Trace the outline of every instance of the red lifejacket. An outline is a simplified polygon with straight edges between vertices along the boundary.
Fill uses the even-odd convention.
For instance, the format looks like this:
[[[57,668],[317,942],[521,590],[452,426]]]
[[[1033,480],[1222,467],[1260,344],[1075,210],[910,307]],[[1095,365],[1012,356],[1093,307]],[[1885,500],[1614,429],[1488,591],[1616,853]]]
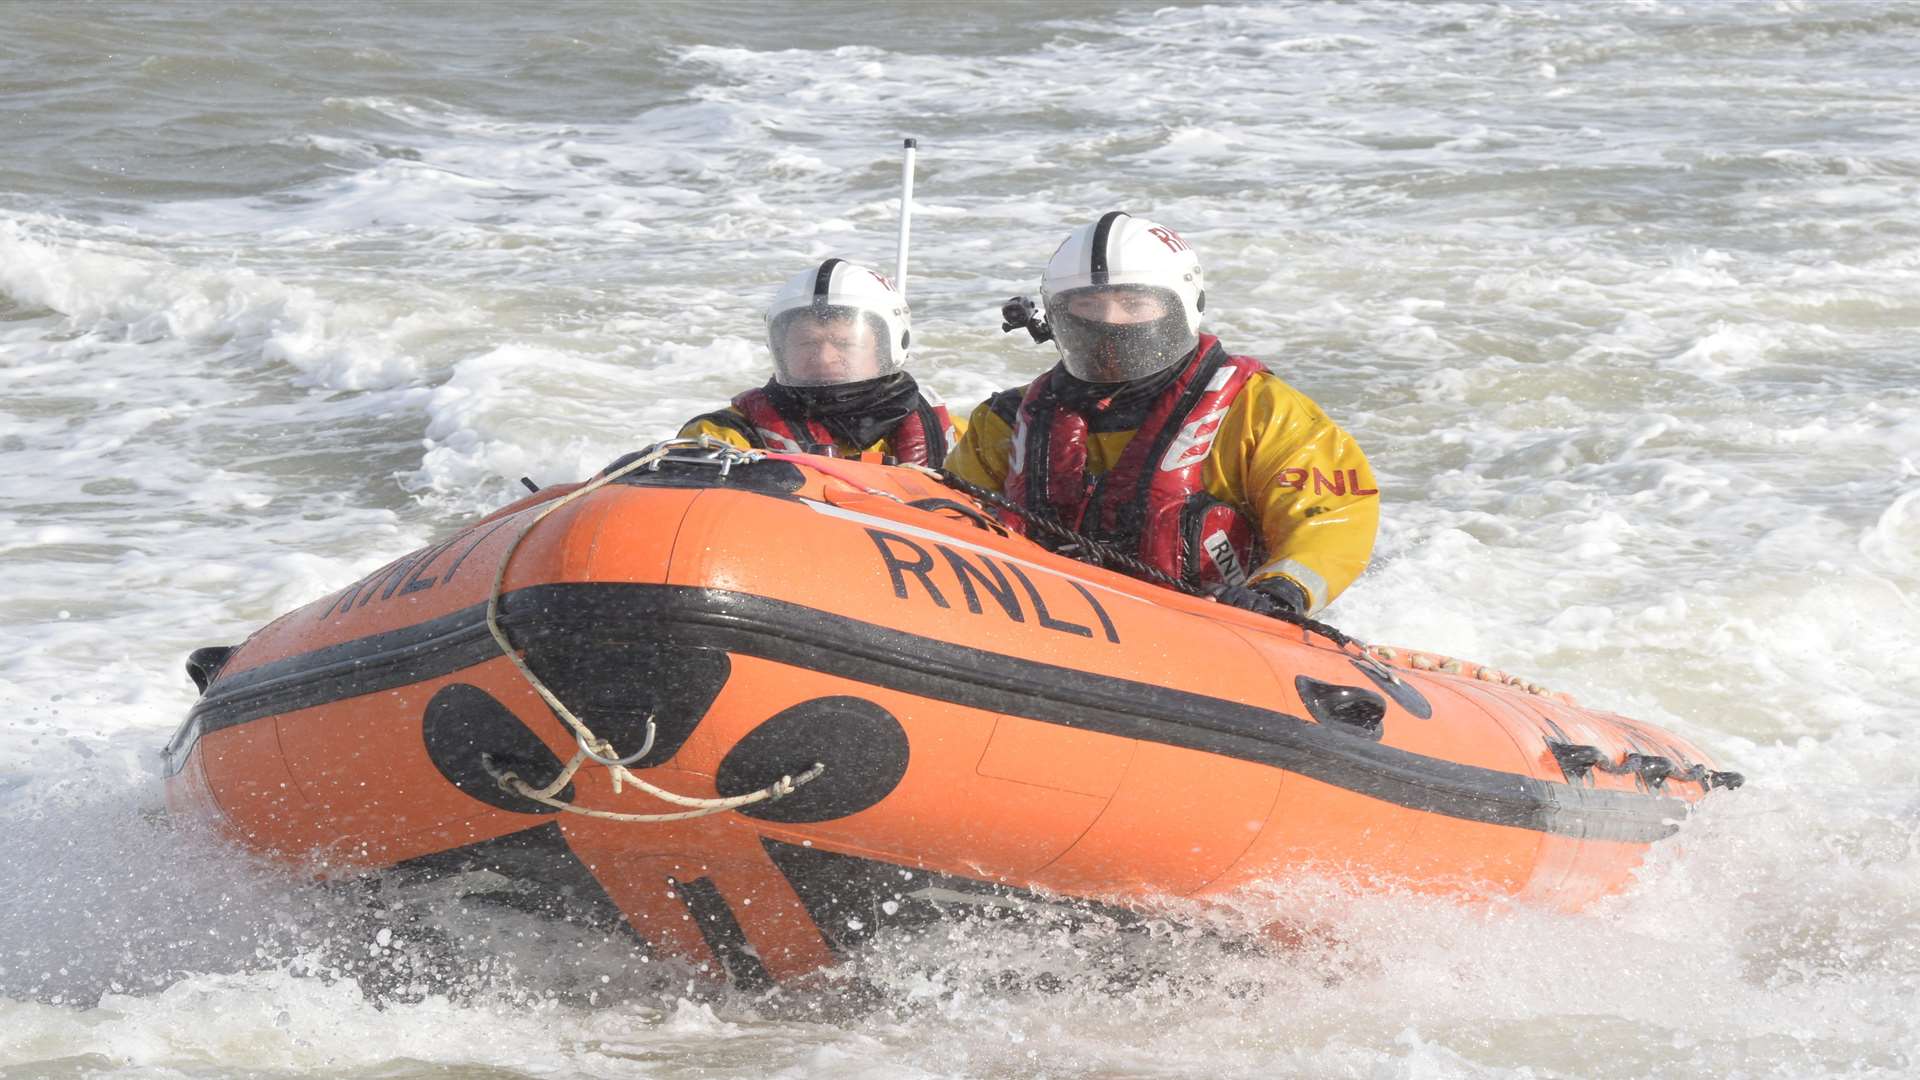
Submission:
[[[1229,407],[1253,375],[1267,370],[1255,359],[1228,355],[1214,336],[1201,335],[1192,359],[1157,397],[1110,471],[1096,479],[1087,474],[1089,418],[1059,404],[1052,386],[1062,370],[1057,368],[1029,384],[1016,415],[1004,495],[1019,506],[1051,515],[1065,525],[1137,557],[1169,575],[1198,586],[1244,583],[1261,556],[1258,530],[1244,512],[1213,497],[1204,487],[1203,468]],[[1008,527],[1025,531],[1019,515],[1001,515]]]
[[[783,411],[763,386],[743,392],[731,400],[732,407],[742,414],[752,430],[748,433],[749,441],[773,450],[831,455],[836,452],[835,436],[817,419]],[[924,390],[910,414],[884,436],[891,456],[899,461],[939,468],[956,440],[946,405],[928,401]]]

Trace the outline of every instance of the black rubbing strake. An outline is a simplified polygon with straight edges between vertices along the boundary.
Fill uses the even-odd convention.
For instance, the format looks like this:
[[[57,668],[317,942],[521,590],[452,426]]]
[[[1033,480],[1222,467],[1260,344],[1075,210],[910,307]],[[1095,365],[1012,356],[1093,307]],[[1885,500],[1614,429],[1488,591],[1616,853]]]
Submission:
[[[665,648],[702,648],[752,656],[965,707],[1227,756],[1287,770],[1395,805],[1467,820],[1598,839],[1647,842],[1673,834],[1687,807],[1671,797],[1579,788],[1402,750],[1253,704],[968,647],[766,597],[711,589],[660,585],[576,583],[533,586],[504,595],[502,621],[516,643],[593,628],[645,635]],[[486,630],[483,603],[432,621],[439,632],[423,640],[420,626],[378,635],[226,676],[194,708],[166,751],[169,771],[180,770],[199,735],[255,719],[407,684],[499,656]]]

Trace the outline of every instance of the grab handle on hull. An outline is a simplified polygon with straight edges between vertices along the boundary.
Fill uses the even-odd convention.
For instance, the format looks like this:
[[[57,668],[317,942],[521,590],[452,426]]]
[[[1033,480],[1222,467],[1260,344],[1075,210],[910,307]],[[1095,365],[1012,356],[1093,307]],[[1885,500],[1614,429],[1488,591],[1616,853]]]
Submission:
[[[197,649],[190,653],[185,665],[187,673],[199,692],[204,694],[237,646],[209,646]]]

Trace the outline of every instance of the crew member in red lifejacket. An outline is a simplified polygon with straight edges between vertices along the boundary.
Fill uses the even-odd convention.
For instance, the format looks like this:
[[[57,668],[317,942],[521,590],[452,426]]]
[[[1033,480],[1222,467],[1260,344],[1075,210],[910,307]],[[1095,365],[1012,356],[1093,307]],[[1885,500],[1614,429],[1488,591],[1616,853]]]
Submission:
[[[940,467],[959,437],[943,403],[904,370],[910,342],[909,312],[903,297],[883,275],[844,260],[831,258],[789,280],[777,293],[767,313],[768,339],[773,358],[773,378],[764,386],[737,395],[728,408],[693,418],[679,431],[682,437],[712,436],[739,447],[842,455],[875,450],[900,461]]]
[[[1262,612],[1317,612],[1349,585],[1367,564],[1378,524],[1378,486],[1360,447],[1310,399],[1250,358],[1229,354],[1215,337],[1198,332],[1206,295],[1197,254],[1176,232],[1149,221],[1115,211],[1071,233],[1049,261],[1042,281],[1045,324],[1033,327],[1039,340],[1050,330],[1062,360],[1027,386],[998,393],[976,410],[947,467],[971,482],[1000,491],[1013,502],[1115,546],[1231,604]]]

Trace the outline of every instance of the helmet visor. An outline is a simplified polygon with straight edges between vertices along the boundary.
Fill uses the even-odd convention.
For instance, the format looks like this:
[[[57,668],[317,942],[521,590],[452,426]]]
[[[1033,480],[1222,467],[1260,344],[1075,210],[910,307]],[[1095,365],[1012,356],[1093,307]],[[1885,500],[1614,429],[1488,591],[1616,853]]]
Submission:
[[[1192,350],[1198,340],[1178,296],[1170,289],[1145,285],[1102,285],[1071,289],[1046,295],[1048,319],[1068,373],[1083,381],[1099,383],[1126,382],[1162,371]]]
[[[859,307],[818,304],[781,313],[769,324],[769,344],[774,360],[775,381],[785,386],[827,386],[865,381],[891,374],[899,368],[885,321],[877,314]]]

